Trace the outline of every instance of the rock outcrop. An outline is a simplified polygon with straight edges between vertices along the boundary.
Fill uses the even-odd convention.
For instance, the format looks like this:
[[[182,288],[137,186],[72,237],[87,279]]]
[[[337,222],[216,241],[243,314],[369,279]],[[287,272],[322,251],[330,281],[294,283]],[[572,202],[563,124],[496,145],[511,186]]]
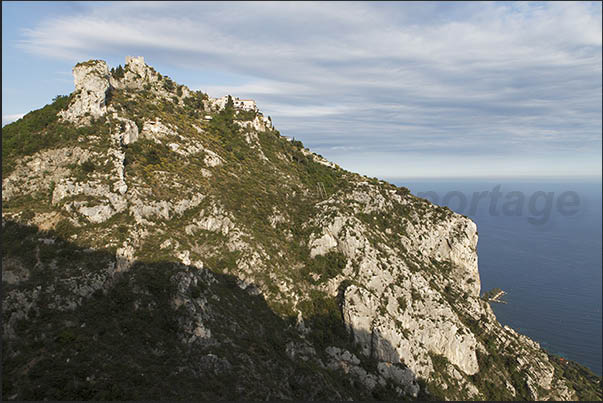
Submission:
[[[84,63],[79,63],[73,68],[73,72],[75,88],[74,98],[67,110],[62,113],[62,117],[71,122],[79,124],[89,122],[90,118],[98,118],[102,116],[106,113],[106,99],[107,93],[110,87],[109,78],[109,70],[106,62],[98,60],[92,60]]]

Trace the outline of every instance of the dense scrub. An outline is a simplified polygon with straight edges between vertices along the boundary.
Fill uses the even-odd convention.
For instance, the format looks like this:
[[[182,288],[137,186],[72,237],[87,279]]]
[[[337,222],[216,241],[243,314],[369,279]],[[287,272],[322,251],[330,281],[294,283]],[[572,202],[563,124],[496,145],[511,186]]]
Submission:
[[[53,147],[72,141],[77,138],[78,132],[70,125],[65,125],[58,123],[59,118],[56,114],[66,108],[70,101],[71,96],[58,96],[53,99],[52,103],[47,105],[40,109],[32,111],[20,119],[3,127],[2,130],[2,171],[4,177],[14,169],[14,163],[17,158],[27,155],[31,155],[43,149]]]

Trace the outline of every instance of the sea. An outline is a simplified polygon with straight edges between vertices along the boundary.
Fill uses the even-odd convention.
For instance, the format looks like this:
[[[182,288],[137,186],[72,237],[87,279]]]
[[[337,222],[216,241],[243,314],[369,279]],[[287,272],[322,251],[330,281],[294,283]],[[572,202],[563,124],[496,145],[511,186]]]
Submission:
[[[491,180],[475,179],[443,180],[426,179],[388,180],[399,186],[406,186],[415,194],[471,218],[477,225],[479,238],[478,245],[478,260],[482,293],[496,287],[507,293],[503,298],[508,304],[490,303],[499,321],[538,342],[547,351],[582,364],[600,376],[602,372],[602,193],[601,179],[546,179],[511,179]]]

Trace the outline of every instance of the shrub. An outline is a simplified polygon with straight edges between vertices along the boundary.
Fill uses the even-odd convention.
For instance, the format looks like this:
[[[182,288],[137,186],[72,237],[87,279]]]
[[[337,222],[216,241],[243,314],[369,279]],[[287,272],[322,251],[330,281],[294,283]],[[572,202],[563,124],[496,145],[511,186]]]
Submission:
[[[163,86],[165,90],[170,91],[170,92],[174,90],[175,86],[175,84],[169,77],[165,77],[164,81],[163,82]]]
[[[81,164],[81,168],[83,172],[87,174],[92,172],[95,170],[95,166],[94,163],[89,160],[87,160]]]
[[[304,270],[304,274],[309,277],[311,282],[315,282],[310,278],[311,274],[319,274],[319,282],[323,282],[335,277],[341,273],[347,264],[347,259],[341,252],[330,252],[325,255],[320,255],[313,258]]]
[[[69,237],[75,230],[75,228],[73,224],[67,219],[62,219],[56,224],[55,228],[55,231],[60,237],[65,238]]]
[[[237,120],[246,121],[250,121],[254,119],[256,117],[257,113],[253,110],[249,111],[245,110],[239,110],[241,111],[237,111]]]
[[[124,77],[124,70],[122,66],[120,65],[116,68],[112,68],[111,71],[112,76],[116,79],[120,79]]]
[[[348,334],[345,328],[336,299],[327,295],[322,291],[310,290],[309,299],[303,300],[299,305],[305,320],[312,330],[310,336],[315,343],[320,346],[326,346],[340,343],[348,339]]]
[[[24,210],[21,215],[21,219],[25,221],[28,221],[34,218],[35,214],[32,210]]]
[[[413,302],[416,301],[422,301],[423,299],[421,295],[417,290],[413,288],[411,291],[411,294]]]
[[[204,107],[203,100],[207,98],[207,95],[199,91],[194,92],[191,96],[187,97],[183,100],[185,105],[185,107],[189,108],[194,111],[195,110],[204,110]]]
[[[27,114],[22,118],[2,128],[2,169],[4,177],[14,169],[14,160],[19,157],[33,154],[44,148],[54,146],[62,140],[70,138],[74,130],[58,130],[55,124],[58,120],[57,114],[68,106],[71,98],[68,96],[63,96],[59,95],[53,99],[53,102],[38,110],[33,111]]]
[[[407,307],[407,303],[406,300],[404,296],[401,296],[397,298],[398,304],[401,310],[405,311]]]

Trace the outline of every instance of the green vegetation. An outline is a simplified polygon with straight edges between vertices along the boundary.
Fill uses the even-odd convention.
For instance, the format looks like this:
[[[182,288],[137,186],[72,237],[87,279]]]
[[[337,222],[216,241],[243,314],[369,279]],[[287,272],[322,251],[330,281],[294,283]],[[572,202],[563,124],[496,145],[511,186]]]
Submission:
[[[91,173],[95,171],[96,168],[95,163],[88,159],[79,165],[74,164],[70,166],[74,175],[73,176],[79,181],[84,181]],[[49,192],[49,198],[53,197],[52,196],[52,192],[54,189],[54,183],[52,183]]]
[[[486,342],[486,345],[489,350],[487,354],[476,352],[480,368],[480,372],[471,376],[471,380],[475,383],[486,399],[491,401],[512,400],[530,400],[530,394],[527,387],[525,375],[518,370],[518,364],[515,358],[497,351],[494,344]],[[503,379],[509,380],[511,385],[515,388],[516,397],[505,387]],[[504,376],[505,372],[507,376]]]
[[[65,144],[74,140],[78,135],[78,131],[71,126],[58,123],[58,113],[66,109],[72,97],[59,95],[53,99],[52,103],[27,114],[22,118],[2,128],[2,171],[5,178],[14,168],[15,160],[23,156],[31,155],[45,148],[54,148],[61,144]]]
[[[575,391],[580,401],[599,401],[603,400],[603,377],[597,375],[587,368],[583,366],[555,355],[549,354],[549,360],[553,365],[555,369],[555,375],[566,379]]]
[[[242,121],[250,121],[254,119],[257,115],[257,112],[252,110],[238,110],[236,114],[236,119]]]
[[[120,64],[117,68],[112,68],[111,71],[112,76],[116,79],[121,79],[124,77],[124,73],[125,73],[123,68]]]
[[[235,122],[235,109],[231,98],[229,97],[226,107],[221,111],[215,115],[209,123],[208,130],[210,134],[216,136],[219,140],[223,149],[238,160],[241,161],[245,160],[249,155],[251,151],[249,146],[241,133],[241,129]]]
[[[346,330],[343,321],[340,310],[337,304],[336,298],[328,296],[323,292],[311,289],[308,298],[302,301],[299,305],[305,320],[311,329],[311,337],[314,344],[323,348],[332,345],[342,345],[349,348],[349,335]]]
[[[310,282],[315,283],[324,282],[341,274],[347,263],[346,256],[339,252],[330,252],[324,255],[319,255],[310,260],[304,270],[304,275],[308,277]],[[319,275],[319,279],[316,281],[310,276],[313,274]]]
[[[97,65],[95,64],[100,63],[104,61],[96,59],[92,59],[84,62],[80,62],[75,65],[75,67],[90,66]]]
[[[407,309],[407,304],[406,300],[404,296],[401,296],[397,298],[397,300],[398,304],[401,310],[404,311]]]
[[[208,99],[208,95],[200,91],[195,91],[191,96],[184,98],[183,101],[186,109],[186,113],[192,118],[196,119],[200,119],[203,111],[205,109],[203,101]]]
[[[167,91],[171,92],[175,90],[176,85],[169,77],[165,76],[164,75],[163,84],[163,88]]]
[[[166,162],[173,157],[173,152],[166,146],[147,139],[142,139],[129,145],[126,149],[126,166],[131,167],[137,164],[140,164],[144,167],[157,165],[160,170],[162,162]]]

